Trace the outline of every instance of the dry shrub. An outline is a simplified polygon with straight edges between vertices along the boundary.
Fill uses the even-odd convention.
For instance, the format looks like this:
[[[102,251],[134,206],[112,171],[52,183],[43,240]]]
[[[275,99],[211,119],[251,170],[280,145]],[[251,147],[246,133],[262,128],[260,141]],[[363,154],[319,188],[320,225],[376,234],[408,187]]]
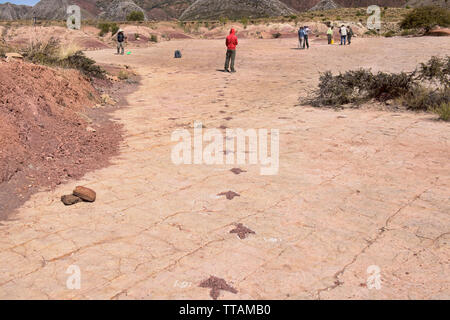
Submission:
[[[450,11],[448,8],[444,8],[433,6],[425,6],[416,8],[405,16],[403,20],[401,21],[400,26],[403,29],[423,29],[427,32],[436,26],[446,27],[450,26]]]
[[[438,113],[443,120],[448,119],[450,96],[450,55],[445,58],[432,57],[427,63],[421,63],[415,71],[411,72],[392,73],[380,72],[374,74],[369,70],[361,69],[333,75],[329,70],[320,76],[318,88],[315,92],[313,97],[305,101],[305,104],[310,104],[314,106],[323,106],[340,107],[347,104],[352,104],[356,106],[364,102],[375,100],[382,102],[393,100],[411,110],[422,111],[430,111]]]
[[[374,74],[369,70],[361,69],[354,71],[349,71],[333,76],[330,70],[321,75],[319,81],[319,88],[316,92],[316,96],[308,102],[316,106],[339,106],[351,103],[358,104],[373,99],[384,101],[396,98],[408,92],[414,86],[413,75],[405,73],[392,74],[381,72]]]
[[[439,119],[446,121],[450,121],[450,104],[449,102],[441,104],[439,107],[438,107],[433,110],[435,113],[439,115]]]
[[[79,50],[76,46],[68,46],[64,48],[60,46],[60,42],[56,39],[52,38],[47,41],[43,42],[32,43],[29,47],[24,50],[23,54],[25,58],[32,63],[67,68],[76,69],[80,71],[84,74],[89,77],[104,78],[105,71],[100,67],[95,64],[95,61],[85,56],[83,52]]]

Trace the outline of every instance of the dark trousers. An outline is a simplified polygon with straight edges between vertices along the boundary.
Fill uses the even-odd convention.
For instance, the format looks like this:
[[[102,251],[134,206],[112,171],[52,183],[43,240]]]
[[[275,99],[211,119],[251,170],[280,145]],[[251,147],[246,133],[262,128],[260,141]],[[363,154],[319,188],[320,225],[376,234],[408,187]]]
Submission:
[[[347,38],[348,42],[348,45],[352,44],[351,43],[352,36],[350,35],[347,36],[348,40]]]
[[[309,46],[308,35],[305,35],[303,44],[303,48],[305,48],[305,45],[309,50]]]
[[[347,36],[346,35],[342,35],[344,36],[341,36],[341,45],[346,45],[346,40]]]
[[[226,54],[225,69],[225,70],[229,70],[230,66],[230,62],[231,64],[231,71],[233,71],[236,69],[234,68],[236,55],[236,50],[232,50],[228,49]]]
[[[330,34],[327,35],[328,39],[328,44],[331,44],[332,39],[332,35]]]

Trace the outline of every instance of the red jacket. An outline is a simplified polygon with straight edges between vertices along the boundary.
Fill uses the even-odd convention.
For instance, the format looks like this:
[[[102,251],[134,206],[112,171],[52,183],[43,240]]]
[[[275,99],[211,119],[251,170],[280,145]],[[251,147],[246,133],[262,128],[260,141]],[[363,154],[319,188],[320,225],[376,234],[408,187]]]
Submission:
[[[236,46],[238,45],[238,40],[236,35],[235,34],[235,30],[233,29],[231,29],[230,34],[226,39],[226,45],[229,50],[236,50]]]

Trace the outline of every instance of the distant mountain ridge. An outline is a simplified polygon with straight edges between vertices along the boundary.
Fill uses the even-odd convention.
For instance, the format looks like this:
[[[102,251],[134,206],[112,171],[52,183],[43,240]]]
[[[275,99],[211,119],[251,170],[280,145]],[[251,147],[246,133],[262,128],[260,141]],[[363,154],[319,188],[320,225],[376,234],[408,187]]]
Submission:
[[[32,7],[24,5],[18,5],[12,4],[8,2],[4,4],[0,4],[0,20],[16,20],[23,19],[28,13],[31,9]]]
[[[290,15],[295,13],[295,11],[283,3],[277,0],[197,0],[180,16],[180,20],[216,19],[223,17],[231,18],[254,17],[277,16]]]
[[[67,17],[66,10],[67,6],[73,4],[80,6],[83,19],[124,20],[127,11],[134,10],[143,11],[149,20],[159,20],[176,19],[182,16],[187,17],[189,12],[185,14],[183,13],[197,1],[193,0],[42,0],[33,7],[21,5],[15,5],[10,3],[0,4],[0,20],[7,20],[30,19],[34,16],[40,19],[64,19]],[[449,8],[450,4],[450,0],[331,0],[337,5],[341,7],[366,7],[370,5],[375,5],[391,7],[402,7],[406,5],[413,7],[424,5],[436,5]],[[275,0],[286,5],[290,10],[294,10],[300,12],[307,11],[315,6],[319,5],[318,9],[327,8],[320,5],[323,0]],[[236,7],[249,8],[248,4],[252,2],[257,10],[262,10],[261,8],[271,0],[248,0],[234,1]],[[197,6],[197,10],[203,12],[199,18],[218,16],[213,12],[204,11]],[[203,4],[215,3],[212,7],[216,7],[218,0],[201,0]],[[234,10],[230,5],[229,12],[235,14],[237,10]],[[225,4],[231,0],[221,0]],[[243,3],[247,3],[247,5],[241,6]]]

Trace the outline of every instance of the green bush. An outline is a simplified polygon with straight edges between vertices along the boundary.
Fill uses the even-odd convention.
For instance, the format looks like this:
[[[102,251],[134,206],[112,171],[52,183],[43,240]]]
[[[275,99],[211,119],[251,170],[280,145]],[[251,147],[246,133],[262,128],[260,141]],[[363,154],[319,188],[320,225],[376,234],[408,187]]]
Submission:
[[[144,21],[145,19],[144,13],[141,11],[131,11],[127,16],[127,21]]]
[[[432,28],[436,26],[446,27],[450,26],[450,10],[446,8],[443,8],[431,6],[427,6],[423,7],[420,7],[413,10],[405,16],[403,20],[401,21],[400,26],[403,29],[416,29],[420,28],[425,30],[427,32]]]
[[[414,90],[411,90],[399,99],[399,102],[408,109],[416,111],[432,111],[438,108],[442,105],[450,102],[450,89],[434,89],[425,88],[421,86],[417,86]]]
[[[391,30],[387,31],[385,34],[384,32],[384,37],[391,37],[395,36],[395,32]]]
[[[23,51],[24,58],[31,62],[36,64],[49,65],[53,65],[57,63],[60,44],[59,40],[51,37],[48,41],[44,42],[39,42],[33,43]]]
[[[358,104],[373,99],[384,101],[399,97],[405,94],[414,86],[413,75],[405,73],[396,74],[392,74],[381,72],[374,74],[369,70],[360,69],[355,71],[349,71],[333,76],[330,70],[321,75],[319,81],[319,88],[316,93],[316,97],[310,102],[313,105],[318,106],[322,105],[329,106],[338,106],[351,103]]]
[[[416,35],[418,34],[418,31],[415,29],[404,29],[406,30],[402,30],[401,35],[401,36],[405,36]]]
[[[249,23],[249,19],[245,17],[244,16],[241,20],[242,26],[243,24],[244,29],[246,29]]]
[[[110,31],[110,23],[99,23],[97,27],[100,29],[99,36],[103,37],[105,35]]]
[[[129,75],[127,71],[123,70],[121,70],[118,75],[118,78],[121,80],[125,80],[129,79]]]
[[[368,35],[377,35],[377,34],[376,30],[372,29],[371,29],[367,31],[363,34]]]
[[[156,43],[158,42],[158,40],[157,35],[152,34],[150,37],[149,41]]]
[[[226,25],[228,22],[229,21],[228,18],[224,17],[220,17],[219,20],[220,23],[224,25]]]
[[[89,77],[104,78],[105,72],[101,67],[95,64],[96,62],[90,58],[86,57],[82,51],[79,51],[71,55],[70,55],[64,59],[58,61],[57,65],[62,67],[76,69],[80,71],[84,74]]]
[[[281,37],[281,33],[277,32],[278,33],[272,34],[273,38],[275,38],[276,39]]]
[[[104,36],[110,32],[113,35],[117,33],[119,29],[119,27],[116,23],[102,22],[97,25],[97,27],[100,29],[99,36],[103,37]]]
[[[421,63],[418,70],[416,71],[418,80],[425,80],[434,82],[440,84],[444,87],[450,87],[450,55],[445,58],[432,57],[427,63]]]
[[[120,28],[119,27],[116,23],[111,23],[110,28],[111,34],[114,35],[117,33]]]
[[[450,104],[449,102],[441,104],[439,107],[437,107],[432,111],[439,115],[439,119],[446,121],[450,121]]]

